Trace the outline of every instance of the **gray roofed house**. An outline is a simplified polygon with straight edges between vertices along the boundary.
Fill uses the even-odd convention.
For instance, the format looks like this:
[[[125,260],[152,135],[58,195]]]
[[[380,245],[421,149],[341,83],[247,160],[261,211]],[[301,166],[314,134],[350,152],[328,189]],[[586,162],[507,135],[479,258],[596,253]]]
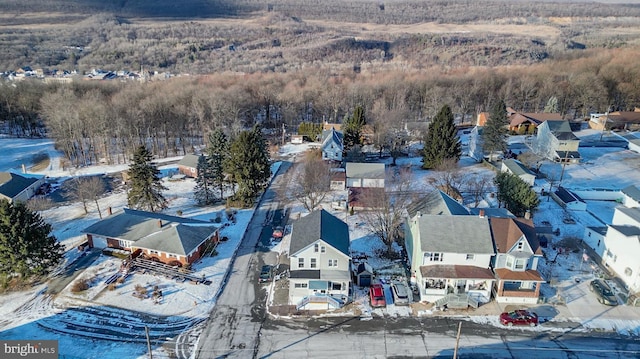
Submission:
[[[547,120],[540,125],[533,145],[534,151],[540,155],[552,160],[560,162],[578,163],[580,160],[579,145],[581,140],[573,134],[569,121]]]
[[[338,250],[348,256],[350,255],[349,248],[349,236],[348,227],[346,223],[324,210],[319,210],[299,219],[293,223],[292,228],[290,248],[290,254],[294,255],[320,239]]]
[[[410,218],[413,218],[418,212],[423,215],[468,215],[470,214],[469,210],[457,201],[442,191],[440,190],[436,190],[431,192],[425,196],[413,202],[406,208]]]
[[[297,309],[336,309],[342,307],[349,299],[349,290],[351,286],[351,264],[349,231],[346,223],[324,210],[317,210],[295,221],[292,225],[289,252],[290,267],[289,284],[289,296],[290,304],[296,305]]]
[[[34,176],[24,176],[9,172],[0,172],[0,199],[5,199],[10,202],[19,201],[23,202],[26,201],[33,196],[38,189],[44,182],[44,176],[32,177]]]
[[[339,131],[332,127],[328,130],[324,130],[322,133],[322,142],[321,147],[323,160],[329,160],[333,161],[342,162],[343,156],[344,147],[343,142],[343,133]]]
[[[559,186],[557,190],[551,194],[555,201],[563,207],[568,209],[584,211],[586,210],[587,206],[586,202],[576,194],[565,188],[566,187]]]
[[[195,178],[198,175],[197,170],[198,161],[201,155],[190,154],[186,154],[178,163],[178,171],[186,176]]]
[[[625,197],[622,203],[627,207],[640,207],[640,188],[635,185],[631,185],[622,189],[622,193]]]
[[[502,163],[501,172],[508,172],[518,177],[531,186],[533,186],[535,181],[535,174],[519,161],[514,159],[505,159]]]
[[[421,235],[420,239],[421,249],[433,252],[487,254],[495,254],[488,219],[479,217],[451,215],[452,216],[422,216],[417,219]]]
[[[345,164],[346,172],[346,187],[350,188],[353,187],[377,187],[384,188],[386,175],[385,167],[385,163],[363,163],[349,162]]]
[[[164,262],[172,262],[177,261],[183,264],[191,263],[201,257],[204,244],[213,239],[217,240],[218,226],[209,222],[157,213],[129,209],[125,209],[121,212],[110,216],[86,228],[83,232],[87,234],[90,247],[123,249],[128,250],[142,249],[146,253]]]

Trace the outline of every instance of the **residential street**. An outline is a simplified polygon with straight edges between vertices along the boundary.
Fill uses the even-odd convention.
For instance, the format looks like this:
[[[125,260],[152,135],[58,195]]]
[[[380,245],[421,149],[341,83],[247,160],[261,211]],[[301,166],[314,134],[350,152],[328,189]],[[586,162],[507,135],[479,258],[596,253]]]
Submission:
[[[283,162],[273,183],[265,193],[247,229],[226,283],[213,311],[200,338],[197,350],[195,354],[195,358],[233,357],[242,358],[253,357],[257,351],[262,324],[266,317],[266,293],[258,283],[257,278],[262,262],[262,257],[256,249],[265,222],[269,215],[278,208],[277,193],[279,175],[286,172],[291,164],[287,162]]]

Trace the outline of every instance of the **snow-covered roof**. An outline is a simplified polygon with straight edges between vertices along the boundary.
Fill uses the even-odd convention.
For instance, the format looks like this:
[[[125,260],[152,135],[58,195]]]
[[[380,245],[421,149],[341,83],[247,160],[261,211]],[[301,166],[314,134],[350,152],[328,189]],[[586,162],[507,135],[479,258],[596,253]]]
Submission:
[[[514,159],[506,159],[503,161],[503,165],[509,169],[514,175],[519,176],[526,174],[530,175],[534,175],[533,174],[526,166],[519,161]]]

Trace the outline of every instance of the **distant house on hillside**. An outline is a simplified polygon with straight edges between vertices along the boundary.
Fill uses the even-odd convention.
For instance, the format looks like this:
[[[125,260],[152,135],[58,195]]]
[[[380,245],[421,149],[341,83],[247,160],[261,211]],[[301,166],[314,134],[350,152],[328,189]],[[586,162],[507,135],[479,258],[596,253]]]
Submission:
[[[179,172],[188,177],[196,178],[198,175],[197,169],[199,157],[203,155],[187,154],[178,162],[178,168]]]
[[[544,157],[557,162],[578,163],[580,160],[580,154],[578,150],[580,142],[579,138],[574,135],[568,121],[559,121],[547,120],[539,126],[536,138],[534,142],[535,152]]]
[[[525,182],[531,186],[533,186],[535,181],[535,174],[519,161],[514,159],[507,159],[502,162],[501,172],[507,172],[517,176]]]
[[[25,202],[32,197],[45,182],[45,176],[24,176],[9,172],[0,172],[0,199],[5,199],[11,202]]]
[[[218,227],[209,222],[188,218],[172,216],[158,213],[127,209],[107,217],[86,228],[83,232],[87,237],[89,247],[118,249],[133,252],[139,249],[149,258],[166,264],[183,266],[194,262],[203,256],[205,249],[211,245],[215,245],[219,241]]]

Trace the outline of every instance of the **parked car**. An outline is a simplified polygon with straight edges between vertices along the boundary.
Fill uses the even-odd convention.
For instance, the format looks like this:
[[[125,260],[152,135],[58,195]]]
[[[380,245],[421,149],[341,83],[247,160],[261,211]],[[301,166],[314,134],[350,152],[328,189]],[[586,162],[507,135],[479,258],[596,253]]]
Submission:
[[[278,227],[275,227],[272,233],[272,238],[276,241],[277,241],[281,240],[284,234],[283,228],[280,226],[276,226]]]
[[[607,283],[600,279],[595,279],[590,282],[589,289],[597,295],[598,302],[605,305],[614,306],[618,305],[618,301],[616,297],[610,287]]]
[[[259,278],[259,282],[262,283],[271,281],[273,276],[273,267],[270,265],[264,265],[261,270]]]
[[[533,327],[538,325],[539,321],[536,313],[526,310],[517,310],[509,312],[503,312],[500,316],[500,323],[507,326],[520,325],[528,325]]]
[[[394,300],[394,304],[399,305],[410,305],[409,293],[409,289],[407,285],[401,282],[394,282],[392,285],[392,291]]]
[[[370,288],[369,293],[371,305],[373,307],[385,307],[386,305],[386,301],[385,297],[384,288],[382,284],[376,283],[378,284],[372,284]]]

